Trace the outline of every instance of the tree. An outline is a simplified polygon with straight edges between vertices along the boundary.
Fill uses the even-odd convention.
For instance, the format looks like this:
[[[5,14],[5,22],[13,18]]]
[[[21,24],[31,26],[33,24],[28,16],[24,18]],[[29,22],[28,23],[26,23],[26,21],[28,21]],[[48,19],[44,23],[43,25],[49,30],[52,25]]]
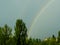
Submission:
[[[2,29],[2,33],[4,37],[4,42],[3,40],[4,44],[5,45],[7,45],[7,41],[8,41],[11,34],[12,29],[6,24],[5,25]]]
[[[52,37],[52,38],[56,40],[56,38],[53,34]]]
[[[3,45],[4,35],[3,37],[2,31],[2,27],[0,27],[0,45]]]
[[[56,38],[53,34],[52,37],[50,40],[50,45],[56,45]]]
[[[10,38],[9,38],[11,34],[11,30],[12,31],[10,27],[6,24],[4,27],[0,27],[0,44],[3,45],[7,45],[7,43]]]
[[[10,37],[12,33],[11,34],[12,29],[6,24],[5,24],[3,32],[6,38],[9,39],[9,37]]]
[[[58,43],[60,43],[60,30],[58,33]]]
[[[58,37],[60,37],[60,30],[58,33]]]
[[[17,45],[25,45],[26,43],[27,31],[26,25],[25,24],[22,20],[18,19],[16,22],[15,31],[15,35],[17,36],[15,36],[17,41]]]

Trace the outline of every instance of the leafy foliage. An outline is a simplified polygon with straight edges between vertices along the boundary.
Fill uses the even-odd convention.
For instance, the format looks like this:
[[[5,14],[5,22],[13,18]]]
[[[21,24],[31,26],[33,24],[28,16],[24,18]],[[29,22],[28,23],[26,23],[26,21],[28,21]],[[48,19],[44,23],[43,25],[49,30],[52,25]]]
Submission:
[[[18,19],[16,22],[15,31],[16,36],[15,34],[16,37],[17,45],[22,45],[26,44],[27,31],[27,29],[24,22],[23,21]]]
[[[52,37],[46,38],[46,39],[41,41],[40,39],[35,39],[29,38],[28,40],[27,28],[25,24],[21,19],[17,19],[16,22],[15,29],[14,27],[15,31],[14,29],[15,32],[13,36],[12,31],[12,29],[6,24],[2,27],[0,27],[0,45],[60,45],[60,30],[58,33],[58,37],[55,37],[53,34]]]

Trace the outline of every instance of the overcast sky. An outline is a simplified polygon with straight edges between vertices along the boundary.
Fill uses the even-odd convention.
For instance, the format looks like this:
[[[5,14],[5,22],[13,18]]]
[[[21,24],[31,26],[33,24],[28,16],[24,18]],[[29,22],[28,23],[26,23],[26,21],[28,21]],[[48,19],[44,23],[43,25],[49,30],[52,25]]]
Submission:
[[[34,25],[31,29],[30,31],[29,29],[31,26],[36,16],[38,16],[38,15],[41,11],[41,9],[45,7],[48,3],[48,2],[52,0],[0,0],[0,26],[4,26],[2,25],[7,24],[11,27],[14,27],[16,20],[17,19],[23,19],[24,23],[25,22],[28,29],[30,33],[29,32],[29,37],[30,35],[33,39],[34,37],[37,38],[42,38],[40,39],[45,38],[51,36],[54,34],[56,37],[57,35],[57,34],[60,29],[60,0],[54,0],[43,12],[39,17]]]

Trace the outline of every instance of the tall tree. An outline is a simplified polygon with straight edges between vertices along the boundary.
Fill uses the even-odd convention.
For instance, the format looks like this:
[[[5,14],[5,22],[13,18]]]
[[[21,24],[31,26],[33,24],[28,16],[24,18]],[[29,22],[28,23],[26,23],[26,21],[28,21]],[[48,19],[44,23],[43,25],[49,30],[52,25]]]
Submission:
[[[7,43],[11,34],[12,29],[6,24],[5,25],[3,28],[3,32],[4,38],[4,45],[7,45]]]
[[[6,24],[4,27],[0,27],[0,45],[7,45],[7,43],[11,34],[11,30],[12,31],[10,27]]]
[[[58,43],[60,43],[60,30],[58,33]]]
[[[15,31],[17,41],[17,45],[25,45],[26,43],[27,31],[26,25],[25,24],[22,20],[18,19],[16,22]]]
[[[2,32],[2,27],[0,27],[0,45],[3,45],[4,41],[3,43],[4,38]]]
[[[58,33],[58,37],[60,37],[60,30]]]

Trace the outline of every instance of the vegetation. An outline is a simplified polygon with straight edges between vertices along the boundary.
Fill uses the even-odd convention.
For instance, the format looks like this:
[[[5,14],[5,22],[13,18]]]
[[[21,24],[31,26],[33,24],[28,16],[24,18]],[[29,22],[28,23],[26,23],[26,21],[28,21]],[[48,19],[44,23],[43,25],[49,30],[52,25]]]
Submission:
[[[13,36],[12,32],[12,30],[7,24],[3,26],[5,27],[0,27],[0,45],[60,45],[60,30],[58,33],[58,37],[56,38],[53,34],[52,37],[50,37],[42,41],[39,39],[35,39],[29,38],[28,40],[27,28],[25,24],[21,19],[17,19],[16,24],[14,28],[15,33],[14,34]]]

